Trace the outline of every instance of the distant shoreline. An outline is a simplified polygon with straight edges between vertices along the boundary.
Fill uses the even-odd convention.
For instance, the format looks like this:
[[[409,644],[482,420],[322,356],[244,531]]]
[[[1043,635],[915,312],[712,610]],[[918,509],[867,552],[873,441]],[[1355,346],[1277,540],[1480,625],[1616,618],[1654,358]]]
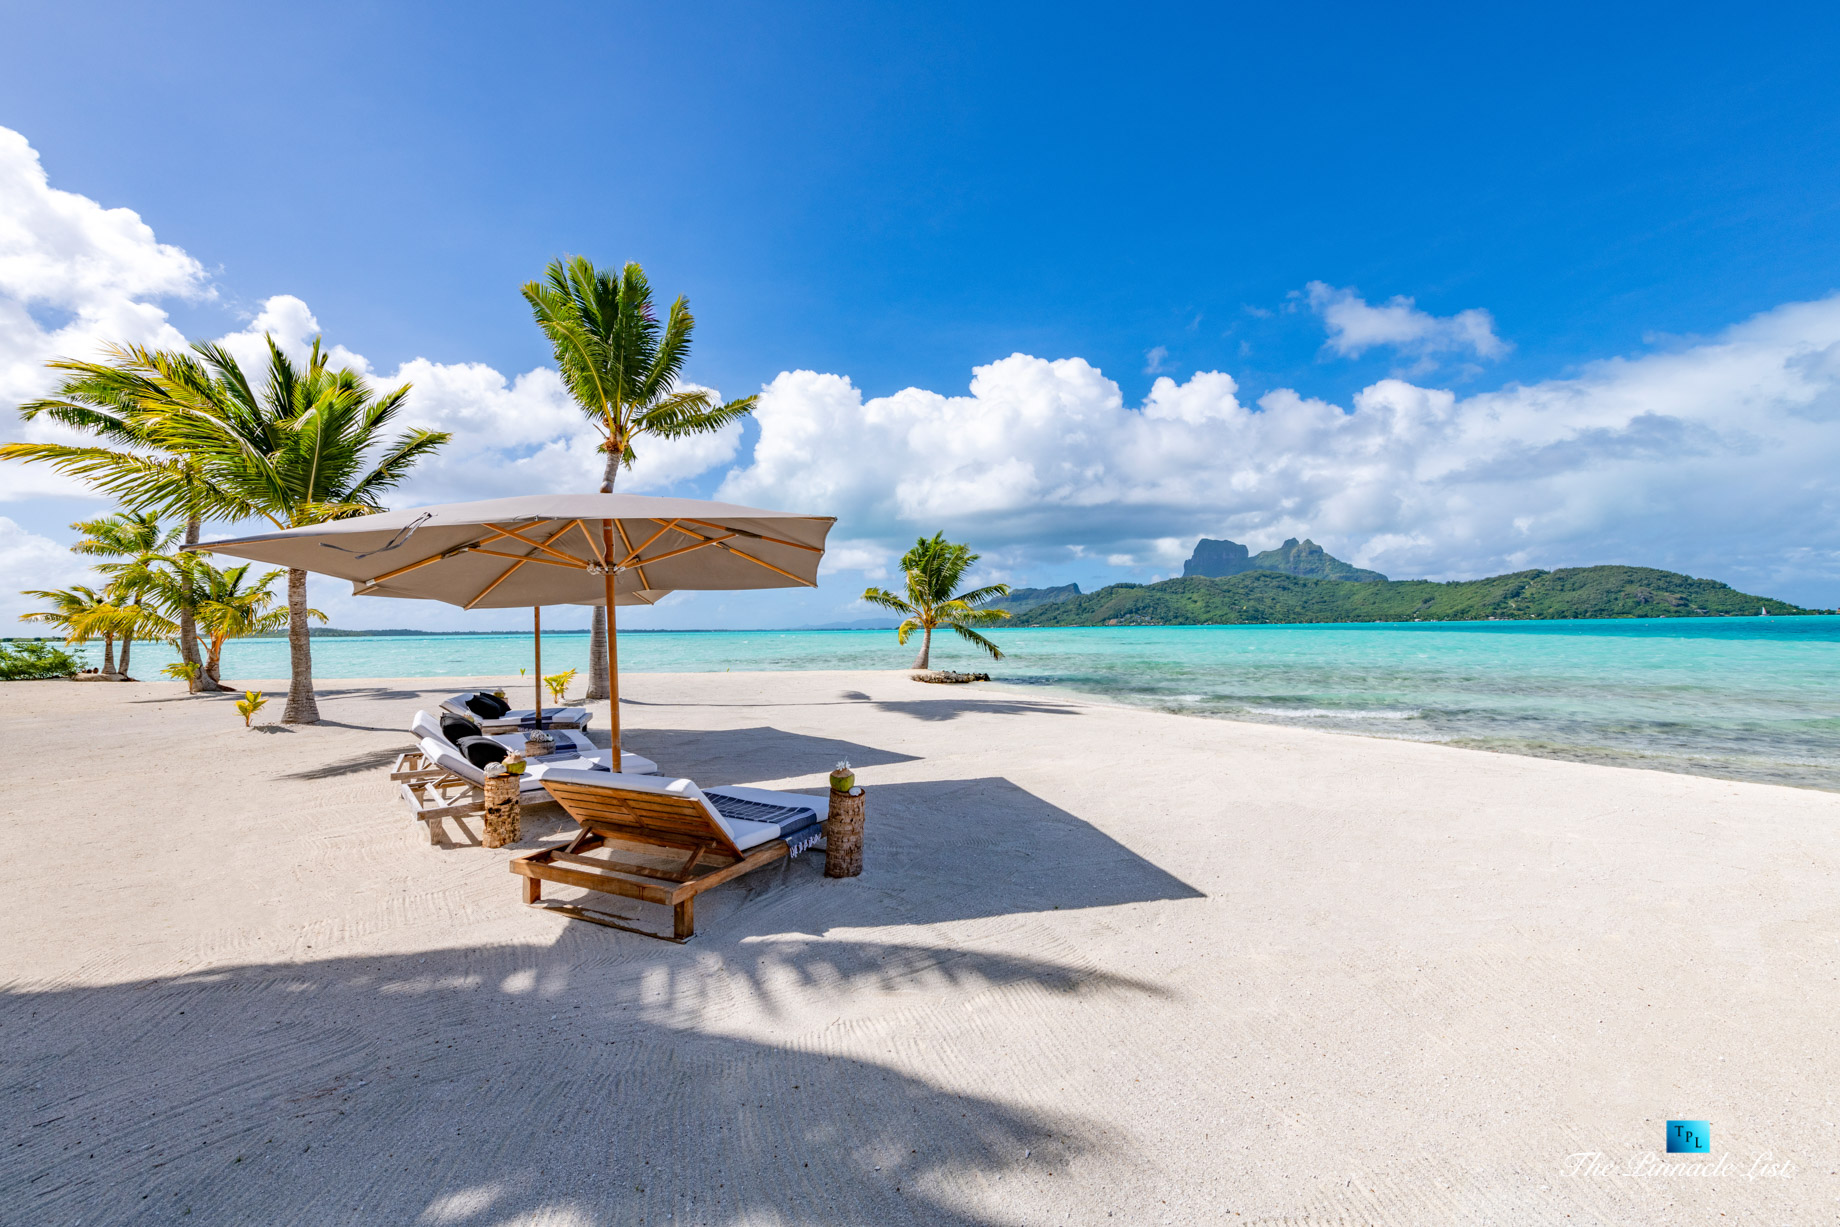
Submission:
[[[1155,629],[1190,630],[1298,626],[1328,626],[1530,624],[1574,622],[1637,623],[1744,621],[1761,620],[1757,614],[1713,613],[1709,614],[1631,615],[1559,618],[1525,617],[1496,617],[1441,619],[1389,618],[1220,623],[1131,623],[1048,625],[1020,624],[998,628],[1005,633],[1048,630],[1138,630]],[[366,638],[505,637],[531,635],[530,628],[487,630],[422,630],[399,628],[367,630],[312,628],[310,632],[314,639]],[[885,633],[895,627],[791,626],[787,627],[719,628],[620,628],[619,635],[786,633]],[[1840,610],[1799,609],[1794,612],[1763,614],[1761,619],[1801,620],[1836,616]],[[0,636],[0,643],[23,642],[66,643],[63,636],[17,636]],[[544,637],[588,636],[590,628],[544,630]],[[241,637],[245,640],[286,640],[286,631]]]

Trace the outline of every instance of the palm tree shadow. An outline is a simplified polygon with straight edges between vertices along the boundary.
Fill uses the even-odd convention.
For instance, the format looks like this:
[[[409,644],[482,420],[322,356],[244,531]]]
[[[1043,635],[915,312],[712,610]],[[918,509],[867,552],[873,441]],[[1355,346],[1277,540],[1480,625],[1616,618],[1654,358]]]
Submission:
[[[1026,699],[985,699],[968,696],[938,699],[890,700],[871,700],[871,704],[880,711],[906,715],[916,719],[931,722],[952,720],[967,715],[1055,715],[1068,716],[1081,714],[1081,708]]]
[[[166,979],[0,994],[12,1073],[0,1095],[19,1142],[0,1151],[0,1217],[10,1221],[310,1221],[480,1224],[560,1216],[599,1221],[660,1221],[981,1224],[998,1221],[966,1208],[965,1182],[1054,1169],[1098,1144],[1092,1125],[948,1090],[870,1060],[749,1035],[731,1006],[741,997],[809,1012],[814,1002],[902,987],[936,995],[1020,986],[1057,993],[1154,993],[1146,984],[1038,960],[914,946],[798,941],[677,948],[574,924],[547,949],[508,945],[232,967]],[[945,1035],[940,1042],[987,1043],[987,1037]]]
[[[400,751],[392,748],[364,752],[281,775],[275,778],[294,780],[321,780],[371,771],[388,766],[396,759]]]

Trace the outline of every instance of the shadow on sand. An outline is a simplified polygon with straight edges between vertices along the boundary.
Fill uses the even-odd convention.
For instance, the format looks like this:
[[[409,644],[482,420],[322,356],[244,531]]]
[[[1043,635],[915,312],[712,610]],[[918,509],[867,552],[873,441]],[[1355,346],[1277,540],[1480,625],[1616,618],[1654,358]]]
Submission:
[[[4,1113],[14,1126],[0,1159],[0,1220],[23,1223],[127,1222],[408,1224],[777,1222],[970,1225],[996,1222],[972,1208],[1000,1179],[1036,1179],[1099,1144],[1088,1123],[1019,1110],[977,1095],[954,1093],[864,1059],[694,1028],[698,1014],[729,1020],[737,997],[810,1009],[813,996],[905,990],[920,1000],[1026,984],[1055,993],[1156,993],[1147,985],[1052,963],[966,951],[857,942],[718,943],[680,948],[573,924],[548,948],[506,946],[236,967],[162,980],[0,995],[8,1042]],[[1003,1037],[1013,1059],[1027,1060],[1034,1041]],[[944,1035],[973,1054],[993,1037]]]
[[[878,700],[860,691],[844,691],[834,700],[819,702],[763,702],[725,703],[704,701],[680,703],[622,698],[622,706],[661,708],[680,707],[707,708],[765,708],[782,709],[800,707],[865,705],[879,711],[903,714],[926,721],[944,721],[971,714],[992,715],[1078,715],[1081,709],[1075,706],[1027,699],[985,698],[969,693],[950,693],[943,697],[905,700]],[[945,687],[949,691],[957,691],[958,687]]]

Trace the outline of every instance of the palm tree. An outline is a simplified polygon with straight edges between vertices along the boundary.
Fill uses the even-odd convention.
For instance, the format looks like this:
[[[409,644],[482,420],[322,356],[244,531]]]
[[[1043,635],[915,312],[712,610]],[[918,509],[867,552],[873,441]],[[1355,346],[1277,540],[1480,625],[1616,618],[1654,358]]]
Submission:
[[[199,608],[199,623],[210,639],[205,668],[214,681],[218,678],[223,645],[229,639],[279,630],[288,624],[290,612],[286,607],[274,607],[273,583],[285,574],[279,570],[269,571],[245,588],[244,584],[251,564],[247,563],[221,570],[209,566],[201,575],[203,590]],[[308,616],[324,624],[327,616],[318,610],[308,609]]]
[[[96,608],[107,605],[106,598],[87,586],[78,585],[62,590],[25,590],[22,594],[50,603],[52,608],[21,615],[21,620],[45,623],[65,632],[68,645],[86,642],[98,636],[94,618],[87,616]],[[115,674],[113,630],[100,632],[104,642],[104,661],[101,672]]]
[[[898,630],[898,642],[904,645],[915,628],[923,631],[923,641],[913,669],[928,669],[932,634],[936,628],[949,628],[987,653],[993,659],[1003,658],[998,646],[971,628],[1009,618],[1008,610],[976,608],[985,601],[1011,592],[1006,583],[954,594],[965,573],[980,557],[963,544],[946,542],[940,532],[929,538],[921,538],[903,557],[900,564],[905,574],[906,599],[874,586],[865,590],[862,600],[906,615]]]
[[[177,624],[143,600],[144,593],[135,592],[129,584],[119,582],[108,587],[104,601],[83,611],[72,623],[72,628],[90,635],[113,635],[121,638],[120,674],[124,680],[129,680],[131,647],[136,638],[171,639],[177,634]]]
[[[66,373],[64,382],[53,396],[28,402],[19,409],[26,421],[42,416],[97,437],[97,444],[17,443],[0,444],[0,459],[47,463],[121,500],[129,510],[184,517],[184,545],[197,544],[203,519],[224,510],[205,483],[200,462],[195,457],[163,450],[147,429],[151,414],[170,401],[170,392],[130,348],[112,347],[105,362],[53,361],[49,368]],[[195,621],[196,592],[185,572],[174,571],[179,654],[187,664],[200,664]],[[192,690],[205,689],[199,670],[192,671]]]
[[[333,368],[317,337],[303,366],[290,360],[270,337],[268,364],[258,391],[232,354],[217,345],[195,344],[197,356],[136,350],[133,357],[165,388],[168,398],[146,427],[149,438],[163,451],[195,458],[216,507],[226,514],[255,514],[281,529],[381,511],[379,496],[401,482],[416,462],[449,440],[449,433],[413,428],[386,440],[383,431],[408,398],[408,384],[379,395],[355,371]],[[305,569],[287,571],[291,681],[283,723],[317,723],[319,716],[313,689]]]
[[[694,319],[683,296],[673,302],[661,327],[654,309],[651,289],[640,265],[629,261],[619,273],[597,270],[585,256],[551,262],[544,278],[521,287],[537,323],[551,342],[563,381],[580,408],[604,437],[600,448],[605,457],[602,493],[612,493],[619,468],[632,465],[635,439],[645,436],[672,438],[718,430],[752,411],[756,395],[720,404],[706,391],[680,389],[678,383],[689,352]],[[610,693],[606,647],[606,610],[594,609],[587,699],[605,699]]]
[[[96,570],[108,578],[107,604],[84,614],[92,626],[122,639],[120,673],[129,674],[132,643],[136,637],[167,637],[178,632],[159,606],[173,607],[179,598],[179,591],[170,581],[174,564],[171,553],[179,534],[163,528],[153,513],[127,512],[76,522],[70,527],[85,535],[70,548],[75,554],[110,559],[97,565]],[[148,596],[154,597],[154,605],[147,605]]]

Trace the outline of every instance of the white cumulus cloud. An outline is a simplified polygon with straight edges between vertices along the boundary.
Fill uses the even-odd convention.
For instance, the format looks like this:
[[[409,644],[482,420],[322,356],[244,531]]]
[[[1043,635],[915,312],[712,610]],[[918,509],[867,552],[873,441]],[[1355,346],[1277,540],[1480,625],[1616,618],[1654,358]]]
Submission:
[[[102,586],[88,564],[59,543],[25,529],[8,517],[0,516],[0,575],[5,577],[4,586],[0,586],[0,637],[56,635],[55,629],[19,621],[21,615],[41,607],[42,603],[23,594],[22,588],[46,590],[86,583],[96,587]]]
[[[817,509],[839,515],[851,536],[895,543],[941,528],[1011,562],[1026,555],[1042,565],[1076,543],[1084,556],[1166,565],[1198,535],[1229,536],[1265,548],[1290,535],[1309,535],[1346,558],[1399,576],[1468,577],[1521,568],[1619,561],[1668,567],[1773,588],[1785,583],[1840,585],[1840,524],[1830,475],[1840,463],[1840,297],[1775,309],[1692,348],[1596,363],[1578,376],[1469,396],[1390,378],[1361,390],[1346,407],[1279,389],[1248,405],[1227,373],[1158,379],[1142,406],[1126,406],[1118,386],[1080,358],[1050,361],[1019,354],[976,369],[968,395],[948,396],[915,388],[867,400],[845,376],[804,371],[782,373],[762,394],[754,456],[725,479],[721,498]],[[848,461],[812,465],[813,454],[837,455],[844,444]]]
[[[1261,549],[1306,534],[1344,558],[1398,576],[1469,577],[1518,568],[1626,561],[1709,575],[1775,594],[1840,596],[1840,520],[1831,476],[1840,465],[1840,297],[1779,307],[1694,345],[1598,362],[1573,377],[1468,394],[1429,382],[1427,359],[1493,359],[1507,350],[1484,311],[1435,318],[1403,298],[1374,307],[1352,292],[1312,283],[1308,301],[1322,316],[1335,353],[1387,348],[1422,364],[1413,376],[1381,379],[1338,404],[1282,388],[1251,399],[1225,371],[1159,377],[1139,405],[1087,360],[1013,355],[977,368],[962,395],[915,388],[869,398],[843,373],[784,371],[762,390],[751,452],[742,429],[642,446],[620,489],[646,492],[725,469],[718,498],[839,516],[826,575],[884,581],[915,536],[942,529],[984,553],[986,574],[1055,583],[1068,565],[1125,567],[1138,579],[1175,570],[1198,535],[1233,537]],[[199,262],[157,239],[135,214],[52,188],[24,138],[0,128],[0,439],[25,437],[12,407],[51,386],[45,358],[93,353],[103,339],[180,345],[161,303],[210,292]],[[401,423],[451,430],[456,438],[396,495],[398,505],[599,486],[598,439],[547,366],[510,376],[483,364],[412,360],[382,371],[355,349],[333,353],[383,386],[414,385]],[[17,589],[77,583],[86,571],[35,523],[0,518],[0,621]],[[306,302],[280,294],[222,340],[245,361],[262,362],[264,332],[297,354],[321,328]],[[5,466],[0,495],[20,505],[71,488],[38,466]]]
[[[1315,280],[1306,287],[1306,302],[1322,319],[1328,334],[1326,347],[1340,356],[1357,357],[1373,348],[1386,347],[1419,361],[1423,370],[1429,370],[1439,354],[1467,354],[1479,359],[1496,359],[1506,354],[1511,347],[1496,335],[1493,317],[1486,309],[1468,309],[1443,318],[1417,308],[1412,297],[1396,296],[1382,305],[1369,304],[1353,288],[1337,288]]]
[[[402,505],[478,499],[548,491],[599,490],[603,469],[600,437],[568,395],[556,370],[543,366],[511,378],[483,363],[438,363],[418,358],[381,373],[362,355],[336,345],[329,351],[334,362],[365,374],[380,392],[408,383],[412,390],[395,424],[451,431],[451,442],[416,467],[391,500]],[[615,488],[633,494],[664,488],[734,459],[743,428],[736,423],[716,433],[669,440],[640,440],[633,468],[620,474]],[[220,340],[249,371],[268,361],[266,336],[297,359],[321,331],[319,322],[301,299],[284,295],[271,298],[245,328]]]
[[[167,346],[184,342],[158,302],[170,298],[195,299],[211,294],[202,265],[183,250],[160,242],[139,215],[126,208],[107,209],[87,197],[51,187],[37,153],[20,133],[0,126],[0,440],[63,441],[75,436],[50,422],[21,423],[8,409],[51,390],[55,380],[44,364],[55,356],[97,357],[106,342]],[[47,471],[12,470],[0,484],[0,502],[45,495],[82,494],[82,486]]]

